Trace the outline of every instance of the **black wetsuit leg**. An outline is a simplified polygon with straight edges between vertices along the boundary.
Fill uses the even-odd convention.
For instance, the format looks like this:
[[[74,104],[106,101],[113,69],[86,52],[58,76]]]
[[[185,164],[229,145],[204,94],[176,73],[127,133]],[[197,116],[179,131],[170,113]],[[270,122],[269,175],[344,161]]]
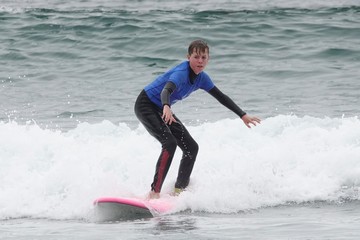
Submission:
[[[181,149],[183,153],[178,172],[178,176],[175,185],[176,188],[184,189],[188,186],[195,161],[198,153],[199,147],[196,141],[192,137],[188,131],[179,119],[174,115],[173,115],[176,120],[177,121],[169,126],[171,131],[177,140],[177,144]]]
[[[151,185],[151,189],[156,192],[160,192],[163,183],[171,164],[177,145],[183,150],[183,156],[180,164],[178,176],[175,187],[180,188],[185,188],[188,184],[198,150],[198,146],[187,130],[178,118],[174,115],[177,122],[173,122],[170,126],[166,124],[161,117],[162,115],[162,110],[152,103],[144,91],[142,91],[135,103],[135,114],[150,134],[156,138],[162,144],[162,150],[156,165],[156,169],[153,182]]]
[[[148,97],[143,90],[138,97],[135,104],[135,113],[137,117],[144,126],[148,132],[160,142],[162,146],[162,149],[156,165],[156,169],[153,182],[151,185],[151,189],[156,192],[160,192],[162,187],[163,182],[166,176],[170,166],[177,146],[177,142],[175,138],[172,134],[170,130],[161,117],[162,115],[162,110],[157,107]]]

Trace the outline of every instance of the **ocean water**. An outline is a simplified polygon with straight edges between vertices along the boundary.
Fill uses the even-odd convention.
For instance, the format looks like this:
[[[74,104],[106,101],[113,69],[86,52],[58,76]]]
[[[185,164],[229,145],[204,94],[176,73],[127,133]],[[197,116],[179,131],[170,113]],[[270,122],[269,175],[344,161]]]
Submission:
[[[257,239],[359,239],[360,235],[360,82],[360,2],[355,0],[285,1],[281,0],[197,1],[115,1],[87,0],[75,2],[35,0],[31,1],[1,0],[0,8],[0,239]],[[178,196],[176,208],[169,214],[153,218],[99,224],[94,218],[93,200],[102,196],[143,197],[148,192],[160,146],[138,122],[133,111],[134,102],[141,89],[159,74],[185,59],[188,43],[198,37],[209,42],[211,58],[206,70],[218,87],[251,115],[259,116],[263,121],[259,126],[249,129],[232,113],[218,103],[209,94],[199,91],[173,106],[173,110],[184,123],[201,146],[188,191]],[[164,185],[164,197],[172,190],[181,154],[178,150]]]

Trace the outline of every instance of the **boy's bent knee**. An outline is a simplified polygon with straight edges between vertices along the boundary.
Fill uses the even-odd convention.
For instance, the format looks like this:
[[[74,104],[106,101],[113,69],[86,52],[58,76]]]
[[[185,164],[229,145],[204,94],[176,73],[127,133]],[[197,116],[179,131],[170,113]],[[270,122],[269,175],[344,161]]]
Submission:
[[[191,150],[193,156],[194,154],[196,156],[199,150],[199,146],[195,141],[192,147],[192,152]]]
[[[196,158],[197,155],[199,150],[199,146],[195,141],[190,145],[188,145],[186,149],[187,155],[188,155],[192,158]]]

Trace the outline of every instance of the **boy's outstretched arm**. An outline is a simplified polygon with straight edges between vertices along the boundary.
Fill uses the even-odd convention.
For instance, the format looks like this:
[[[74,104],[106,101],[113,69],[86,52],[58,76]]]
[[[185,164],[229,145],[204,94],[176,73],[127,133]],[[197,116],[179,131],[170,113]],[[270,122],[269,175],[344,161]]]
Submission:
[[[232,99],[223,93],[215,86],[208,92],[215,98],[216,98],[219,102],[232,111],[240,117],[248,128],[252,128],[250,124],[256,126],[256,124],[261,122],[261,120],[260,119],[256,117],[250,116],[245,112],[237,105],[235,103]]]

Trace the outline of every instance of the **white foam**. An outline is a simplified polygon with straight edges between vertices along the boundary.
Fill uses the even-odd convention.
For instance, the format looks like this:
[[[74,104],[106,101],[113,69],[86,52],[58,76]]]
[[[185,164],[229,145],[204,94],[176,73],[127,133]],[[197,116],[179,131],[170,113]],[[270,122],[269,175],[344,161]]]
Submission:
[[[259,127],[248,130],[240,120],[224,120],[188,128],[201,147],[193,173],[189,190],[179,197],[179,210],[189,208],[195,211],[220,212],[225,213],[286,203],[320,200],[330,201],[345,198],[357,199],[360,182],[360,122],[358,118],[321,118],[288,116],[281,116],[265,119]],[[81,123],[74,129],[68,132],[53,131],[41,128],[35,125],[20,125],[15,122],[0,123],[1,140],[0,145],[0,218],[14,218],[27,216],[62,219],[67,218],[86,218],[92,207],[92,202],[95,198],[103,196],[144,196],[148,191],[153,175],[156,161],[161,147],[141,126],[134,130],[124,124],[116,125],[105,121],[98,124]],[[164,192],[171,191],[176,177],[181,151],[178,149],[163,188]]]

